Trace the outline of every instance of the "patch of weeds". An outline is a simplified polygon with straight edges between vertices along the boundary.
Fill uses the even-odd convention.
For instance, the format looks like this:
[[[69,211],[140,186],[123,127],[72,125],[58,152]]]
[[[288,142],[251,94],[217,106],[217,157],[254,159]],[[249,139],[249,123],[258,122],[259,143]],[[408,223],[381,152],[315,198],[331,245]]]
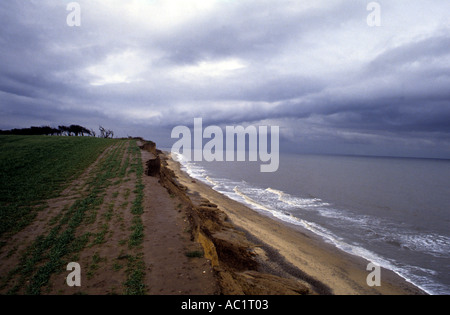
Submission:
[[[89,265],[87,273],[87,278],[91,280],[97,270],[101,267],[100,266],[101,263],[106,261],[106,258],[102,258],[98,253],[95,253],[92,257],[92,263]]]
[[[143,169],[141,156],[140,149],[136,146],[134,147],[130,147],[130,152],[134,153],[134,158],[132,168],[136,170],[136,184],[134,192],[135,194],[135,199],[132,204],[131,213],[134,215],[133,220],[133,226],[131,227],[132,233],[129,239],[129,248],[136,247],[142,244],[144,236],[144,227],[142,221],[141,216],[144,210],[143,206],[144,192],[144,185],[142,179],[144,171]]]
[[[103,224],[100,232],[95,234],[95,238],[92,245],[97,245],[101,244],[105,242],[105,236],[107,233],[109,228],[107,224]]]
[[[126,272],[127,276],[127,279],[124,284],[125,288],[125,295],[143,295],[147,292],[147,288],[144,283],[145,273],[145,264],[142,255],[135,256],[128,256],[128,263]]]
[[[90,238],[92,235],[92,233],[88,232],[81,236],[76,238],[75,239],[72,243],[69,251],[72,252],[76,253],[79,252],[86,247],[86,246],[89,242]]]
[[[144,228],[141,217],[143,210],[144,185],[143,184],[142,179],[144,172],[140,150],[135,141],[129,148],[130,155],[134,156],[129,172],[136,172],[135,200],[132,202],[131,213],[134,215],[133,220],[132,232],[128,240],[129,248],[137,247],[142,244],[144,236]],[[126,271],[127,279],[124,283],[125,291],[125,295],[144,295],[148,289],[144,283],[145,273],[145,264],[142,253],[133,256],[131,255],[127,255],[128,262]]]
[[[103,215],[105,219],[109,222],[112,218],[114,213],[114,206],[115,206],[114,202],[108,205],[108,209],[107,210]]]
[[[185,253],[186,256],[190,258],[202,258],[204,257],[204,253],[201,251],[197,250],[195,251],[190,251]]]
[[[144,236],[144,226],[143,226],[141,218],[139,216],[135,216],[133,219],[134,224],[131,229],[133,231],[129,239],[129,248],[136,247],[142,244]]]
[[[113,269],[114,271],[118,271],[122,269],[123,269],[124,265],[122,264],[117,263],[119,262],[115,262],[113,265]]]

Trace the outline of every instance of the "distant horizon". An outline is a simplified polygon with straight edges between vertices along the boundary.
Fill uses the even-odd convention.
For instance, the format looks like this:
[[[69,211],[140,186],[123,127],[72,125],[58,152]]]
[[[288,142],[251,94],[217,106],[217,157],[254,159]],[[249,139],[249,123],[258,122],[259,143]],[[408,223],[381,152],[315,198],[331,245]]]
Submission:
[[[287,144],[282,142],[280,148],[280,153],[307,155],[330,156],[339,156],[358,157],[381,158],[415,159],[438,160],[446,161],[450,161],[450,157],[420,156],[408,155],[410,156],[396,155],[370,154],[356,153],[334,152],[303,151],[298,148],[286,148]],[[142,138],[148,141],[154,141],[159,149],[163,151],[171,151],[171,146],[164,145],[160,146],[156,140],[138,135],[132,135],[122,136],[118,135],[114,137],[115,139],[128,138]],[[25,129],[33,127],[48,127],[43,125],[36,126],[32,126],[21,128],[4,129],[0,128],[0,131],[11,131],[15,129]],[[175,140],[168,138],[166,139],[165,143],[169,143],[171,141],[175,142]],[[59,126],[47,126],[52,128],[56,128]]]
[[[280,154],[306,155],[315,156],[325,156],[348,157],[355,157],[370,158],[393,159],[401,159],[424,160],[431,160],[446,161],[444,162],[450,161],[450,158],[442,157],[443,158],[437,157],[415,156],[401,156],[377,155],[357,154],[335,153],[327,153],[299,151],[287,150],[280,147]],[[170,153],[171,149],[170,147],[161,147],[156,143],[158,149],[164,152]],[[222,161],[225,163],[234,163],[232,162]],[[151,139],[143,139],[145,140],[154,141]],[[245,151],[248,152],[248,150]]]
[[[328,154],[416,157],[450,159],[450,26],[448,1],[432,2],[421,0],[373,1],[319,0],[315,1],[263,0],[224,1],[220,0],[165,0],[143,1],[98,0],[60,1],[44,0],[37,2],[11,0],[0,2],[0,18],[3,24],[0,41],[0,129],[26,128],[31,126],[79,124],[96,131],[99,125],[114,131],[117,137],[140,136],[171,147],[170,132],[177,125],[192,126],[194,118],[202,118],[205,125],[267,125],[280,126],[280,144],[283,150]]]

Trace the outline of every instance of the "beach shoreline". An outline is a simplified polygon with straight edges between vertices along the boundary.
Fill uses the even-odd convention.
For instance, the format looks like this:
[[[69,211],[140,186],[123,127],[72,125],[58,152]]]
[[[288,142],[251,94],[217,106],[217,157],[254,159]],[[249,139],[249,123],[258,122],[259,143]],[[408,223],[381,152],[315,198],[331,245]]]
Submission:
[[[224,212],[235,229],[244,234],[248,241],[254,244],[253,254],[258,262],[261,270],[281,277],[295,279],[307,284],[315,294],[358,295],[421,295],[426,293],[391,270],[381,268],[381,287],[368,287],[366,280],[371,271],[366,269],[370,262],[364,259],[345,252],[326,242],[318,236],[309,231],[298,226],[291,225],[276,218],[258,212],[216,191],[207,184],[190,177],[182,168],[181,164],[173,159],[166,153],[167,166],[174,174],[179,184],[185,187],[185,191],[188,196],[198,196],[217,206],[220,211]]]

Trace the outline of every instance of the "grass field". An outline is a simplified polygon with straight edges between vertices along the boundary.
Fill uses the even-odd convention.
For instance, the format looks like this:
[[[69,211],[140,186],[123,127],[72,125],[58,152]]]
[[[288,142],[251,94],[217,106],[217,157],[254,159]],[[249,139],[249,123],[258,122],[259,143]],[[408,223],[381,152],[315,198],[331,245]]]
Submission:
[[[20,230],[31,222],[35,217],[36,211],[42,208],[42,201],[59,195],[62,190],[88,166],[94,162],[102,151],[116,140],[81,137],[57,137],[35,136],[0,136],[0,236],[8,232],[13,233]]]
[[[0,136],[0,260],[4,259],[0,268],[0,294],[73,294],[63,281],[65,266],[72,261],[82,262],[87,280],[93,283],[104,283],[122,278],[121,283],[112,282],[108,286],[110,294],[143,294],[147,291],[144,284],[145,268],[141,246],[144,234],[141,217],[143,210],[143,167],[140,150],[135,140],[118,140],[78,137]],[[95,286],[84,285],[89,288],[95,293]]]

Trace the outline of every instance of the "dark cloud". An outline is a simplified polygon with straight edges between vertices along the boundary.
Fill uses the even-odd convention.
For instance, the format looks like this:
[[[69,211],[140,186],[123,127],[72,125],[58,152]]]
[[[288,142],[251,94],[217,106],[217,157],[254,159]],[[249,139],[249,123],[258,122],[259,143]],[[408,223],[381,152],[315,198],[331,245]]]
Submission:
[[[158,0],[150,2],[128,1],[79,1],[82,9],[82,26],[74,29],[66,25],[66,1],[12,1],[0,2],[0,115],[0,129],[42,124],[79,123],[94,129],[100,124],[116,126],[123,137],[133,132],[169,144],[171,127],[181,124],[191,125],[194,117],[203,117],[205,124],[277,123],[282,127],[284,143],[317,151],[360,153],[429,154],[450,157],[450,65],[448,12],[450,4],[442,2],[424,5],[419,0],[391,2],[381,1],[383,26],[377,29],[367,26],[366,3],[359,1],[207,1]]]

